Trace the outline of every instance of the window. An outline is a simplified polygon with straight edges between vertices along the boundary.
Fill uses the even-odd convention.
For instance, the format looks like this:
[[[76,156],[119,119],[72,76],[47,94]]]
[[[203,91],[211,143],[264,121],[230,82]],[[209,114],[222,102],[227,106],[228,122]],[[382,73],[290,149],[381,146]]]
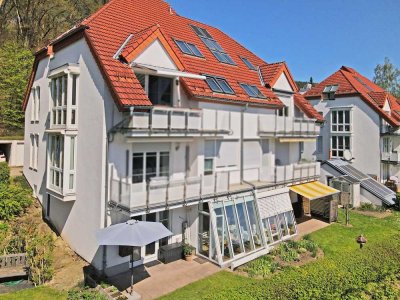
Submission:
[[[30,168],[34,170],[37,170],[38,166],[39,145],[39,135],[37,134],[32,134],[30,135],[31,143],[30,162]]]
[[[353,77],[366,88],[370,91],[373,91],[373,89],[360,78],[358,77]]]
[[[176,43],[182,52],[186,54],[195,56],[199,57],[203,57],[202,53],[200,51],[197,47],[196,45],[189,43],[183,41],[175,40]]]
[[[287,106],[286,106],[282,107],[283,108],[277,110],[277,116],[283,116],[288,117],[289,115],[289,107]]]
[[[247,58],[241,57],[242,60],[250,70],[257,70],[256,68]]]
[[[191,26],[196,33],[200,38],[213,54],[220,62],[228,64],[235,65],[234,61],[232,59],[224,50],[213,38],[206,29],[201,28],[193,25],[191,25]]]
[[[40,87],[37,87],[32,89],[32,99],[31,118],[31,122],[37,122],[39,121],[40,105]]]
[[[66,125],[67,103],[68,78],[68,75],[59,76],[59,77],[51,79],[51,90],[53,103],[52,112],[51,119],[52,117],[52,125]]]
[[[78,75],[74,75],[76,74],[72,75],[72,94],[71,107],[70,124],[72,125],[76,125],[77,121],[77,115],[76,117],[77,107],[77,85]]]
[[[293,213],[292,211],[288,211],[283,213],[276,215],[271,216],[262,220],[262,222],[268,243],[273,243],[277,242],[286,237],[296,234],[296,224]]]
[[[333,158],[342,158],[345,150],[350,150],[351,147],[350,142],[350,136],[337,136],[335,135],[331,137],[331,154]]]
[[[169,177],[169,152],[147,152],[145,153],[133,153],[132,162],[132,183],[140,183],[145,181],[147,182],[151,180],[151,178],[163,176],[164,177]]]
[[[151,101],[154,105],[158,105],[173,106],[173,80],[172,78],[148,75],[137,73],[136,72],[136,76],[139,82],[142,86]]]
[[[253,85],[246,84],[242,83],[240,83],[241,87],[245,90],[248,95],[248,96],[256,98],[266,98],[260,91],[257,86]]]
[[[48,174],[48,184],[49,188],[62,194],[74,192],[76,183],[76,151],[77,137],[74,135],[69,135],[53,134],[49,135],[48,164],[49,171]]]
[[[335,94],[338,89],[339,86],[337,85],[328,85],[327,87],[326,85],[322,93],[323,95],[323,99],[334,100],[335,98]]]
[[[206,81],[212,91],[220,93],[230,94],[234,94],[234,92],[233,90],[228,83],[224,78],[208,76],[206,76]]]
[[[162,223],[167,229],[171,228],[169,226],[169,212],[170,211],[167,210],[159,212],[159,222]],[[168,245],[169,237],[165,237],[159,241],[159,245],[160,247],[163,246]]]
[[[351,132],[351,114],[350,110],[332,110],[331,113],[331,131],[334,132]]]
[[[204,175],[209,175],[213,174],[214,166],[214,159],[212,158],[205,158],[204,161]]]
[[[390,153],[392,152],[392,142],[391,138],[387,137],[384,137],[383,140],[383,152]]]

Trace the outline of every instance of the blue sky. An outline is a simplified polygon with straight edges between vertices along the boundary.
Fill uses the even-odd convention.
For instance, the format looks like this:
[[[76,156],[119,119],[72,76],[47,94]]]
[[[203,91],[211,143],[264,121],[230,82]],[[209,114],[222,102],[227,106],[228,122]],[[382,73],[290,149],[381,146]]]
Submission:
[[[376,64],[383,62],[385,56],[389,57],[396,66],[400,67],[400,0],[249,0],[245,1],[239,0],[167,0],[179,14],[214,26],[219,28],[234,38],[266,61],[271,62],[286,60],[296,80],[307,80],[312,76],[316,82],[321,80],[331,74],[343,65],[351,66],[369,78],[373,78],[373,71]]]

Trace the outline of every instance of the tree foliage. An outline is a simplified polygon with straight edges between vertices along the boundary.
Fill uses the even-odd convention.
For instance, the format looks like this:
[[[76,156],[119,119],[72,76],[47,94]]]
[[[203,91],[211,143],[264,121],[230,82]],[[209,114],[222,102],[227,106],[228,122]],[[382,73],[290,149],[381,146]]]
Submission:
[[[31,52],[27,49],[14,42],[6,42],[0,49],[0,128],[8,134],[13,134],[23,129],[24,114],[22,110],[22,102],[33,60]]]
[[[399,98],[400,96],[400,69],[396,68],[391,62],[389,58],[385,57],[383,64],[379,64],[376,66],[374,71],[375,75],[373,79],[374,82],[389,92],[393,95]]]

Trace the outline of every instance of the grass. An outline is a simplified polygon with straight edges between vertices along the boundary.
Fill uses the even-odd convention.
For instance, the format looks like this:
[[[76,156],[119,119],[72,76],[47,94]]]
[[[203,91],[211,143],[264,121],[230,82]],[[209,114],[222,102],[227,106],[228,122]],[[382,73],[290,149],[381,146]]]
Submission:
[[[16,135],[12,136],[0,136],[0,140],[24,140],[24,136],[22,135]]]
[[[65,292],[56,290],[49,287],[43,286],[39,287],[33,288],[32,289],[28,289],[12,293],[0,295],[0,300],[27,300],[25,299],[34,300],[66,300],[67,298],[67,293]]]
[[[294,299],[359,299],[358,294],[356,298],[351,298],[356,293],[364,293],[364,289],[375,282],[383,282],[387,277],[398,273],[400,267],[396,252],[400,250],[400,213],[395,213],[384,219],[379,219],[355,213],[350,213],[350,221],[351,227],[344,227],[344,213],[340,212],[339,222],[311,234],[311,238],[318,244],[325,254],[324,258],[304,266],[295,268],[286,268],[281,272],[264,279],[256,279],[244,277],[227,271],[222,271],[204,279],[193,283],[163,297],[162,299],[266,299],[272,298],[279,299],[289,298]],[[355,240],[361,233],[369,240],[361,251]],[[399,299],[391,296],[390,291],[386,291],[388,299]]]

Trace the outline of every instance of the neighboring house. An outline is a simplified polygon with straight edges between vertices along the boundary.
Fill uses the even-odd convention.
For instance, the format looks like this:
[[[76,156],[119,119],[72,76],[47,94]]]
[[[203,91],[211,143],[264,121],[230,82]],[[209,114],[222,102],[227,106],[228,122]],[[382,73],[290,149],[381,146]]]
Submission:
[[[400,137],[399,133],[400,119],[400,105],[398,99],[350,67],[343,66],[336,72],[306,92],[304,96],[325,119],[325,123],[322,127],[317,147],[318,152],[318,159],[323,161],[336,158],[342,159],[349,155],[351,165],[362,172],[371,176],[383,183],[392,176],[400,177]]]
[[[22,167],[24,163],[24,141],[22,140],[2,140],[0,137],[0,161],[4,160],[7,161],[8,165],[11,167]]]
[[[324,120],[300,94],[285,63],[268,64],[218,29],[180,16],[166,2],[159,0],[134,1],[112,0],[93,15],[37,52],[24,106],[26,111],[25,140],[28,145],[33,135],[38,146],[26,152],[24,173],[43,206],[44,214],[76,252],[100,270],[105,269],[109,275],[127,269],[129,259],[116,247],[98,247],[95,235],[95,230],[130,219],[162,222],[174,235],[136,250],[137,265],[157,259],[159,249],[168,244],[184,241],[196,247],[196,253],[222,266],[237,266],[269,251],[271,244],[290,238],[297,232],[291,201],[301,214],[301,201],[308,202],[308,214],[313,211],[312,200],[319,199],[328,205],[336,191],[317,182],[321,165],[316,161],[315,148],[320,122]],[[34,92],[41,89],[40,105],[35,101]],[[33,158],[33,168],[29,168],[33,150]]]

